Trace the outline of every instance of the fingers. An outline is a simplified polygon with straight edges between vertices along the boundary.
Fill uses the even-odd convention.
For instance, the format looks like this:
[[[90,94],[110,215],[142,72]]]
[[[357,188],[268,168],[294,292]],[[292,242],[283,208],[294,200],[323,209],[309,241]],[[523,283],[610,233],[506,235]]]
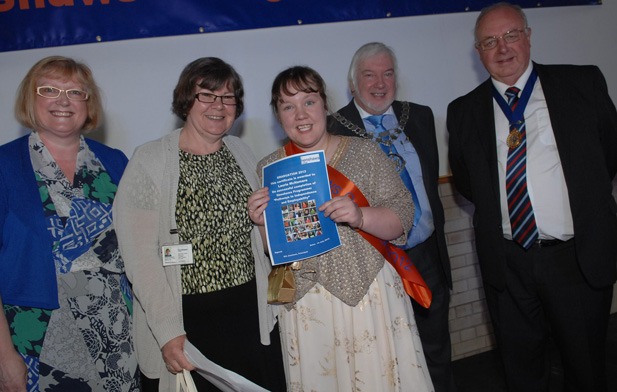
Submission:
[[[176,374],[180,372],[182,370],[178,370],[179,366],[180,365],[174,362],[173,365],[168,363],[165,363],[165,365],[169,373]]]
[[[263,213],[267,206],[270,199],[269,192],[267,187],[263,187],[254,192],[248,199],[247,207],[249,216],[254,223],[259,225],[263,225],[264,223]]]
[[[181,355],[173,359],[169,359],[169,360],[165,362],[165,366],[170,373],[175,374],[180,373],[184,369],[191,371],[195,369],[194,365],[189,361],[182,352]]]
[[[340,196],[332,199],[326,202],[319,207],[320,211],[324,212],[324,215],[333,219],[333,221],[335,216],[340,216],[356,207],[352,200],[346,196]]]
[[[362,213],[359,207],[347,196],[339,196],[328,201],[319,207],[319,210],[323,212],[325,216],[338,223],[346,223],[354,228],[361,224],[362,218]]]
[[[163,346],[162,351],[163,359],[166,367],[169,372],[175,374],[180,372],[184,369],[190,370],[194,370],[194,366],[186,357],[183,350],[186,337],[184,334],[169,341]]]

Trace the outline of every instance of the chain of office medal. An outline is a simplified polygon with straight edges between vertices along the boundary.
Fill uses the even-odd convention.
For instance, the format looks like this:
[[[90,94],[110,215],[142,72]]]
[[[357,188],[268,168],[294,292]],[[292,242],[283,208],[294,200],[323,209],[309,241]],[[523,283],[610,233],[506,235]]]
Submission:
[[[376,135],[368,132],[364,129],[355,124],[337,112],[332,113],[332,116],[342,125],[357,135],[364,138],[370,139],[378,143],[382,144],[390,149],[388,155],[396,164],[396,168],[399,173],[404,169],[406,162],[402,157],[393,150],[392,142],[398,139],[402,134],[405,139],[403,142],[408,141],[407,135],[403,131],[409,118],[409,113],[410,107],[409,102],[403,101],[401,117],[396,128],[393,129],[393,132],[386,130]]]

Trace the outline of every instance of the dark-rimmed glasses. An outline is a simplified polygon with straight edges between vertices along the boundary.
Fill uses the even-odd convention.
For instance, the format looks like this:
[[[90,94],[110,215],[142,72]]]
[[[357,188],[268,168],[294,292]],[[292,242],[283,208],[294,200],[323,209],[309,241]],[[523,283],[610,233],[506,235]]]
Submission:
[[[511,30],[506,32],[500,36],[493,36],[485,38],[475,43],[476,48],[478,48],[484,51],[491,50],[497,47],[498,41],[499,39],[503,39],[507,43],[513,43],[519,41],[522,35],[528,33],[529,27],[525,27],[527,28]]]
[[[89,97],[88,93],[84,91],[77,89],[69,89],[65,90],[61,89],[51,86],[41,86],[36,88],[36,93],[40,96],[45,98],[54,99],[60,97],[61,93],[65,93],[66,97],[70,100],[77,101],[86,101]]]
[[[215,103],[217,98],[220,98],[222,103],[225,105],[237,105],[236,95],[219,95],[203,92],[199,93],[195,94],[195,98],[199,101],[203,103]]]

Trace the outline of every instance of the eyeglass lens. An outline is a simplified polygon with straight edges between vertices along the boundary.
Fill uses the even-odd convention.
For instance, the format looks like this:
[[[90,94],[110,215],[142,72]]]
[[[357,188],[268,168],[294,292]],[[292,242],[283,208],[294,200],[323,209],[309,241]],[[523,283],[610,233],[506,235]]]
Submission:
[[[503,39],[507,43],[513,43],[519,40],[521,35],[526,29],[519,29],[515,30],[512,30],[505,33],[501,36],[497,36],[489,37],[479,42],[480,47],[484,50],[492,49],[496,47],[499,39]]]
[[[64,92],[69,100],[83,101],[88,99],[88,94],[82,90],[76,89],[69,89],[65,90],[50,86],[41,86],[37,87],[36,91],[38,95],[46,98],[57,98]]]
[[[220,98],[222,103],[226,105],[236,105],[236,99],[235,95],[225,95],[221,96],[209,93],[196,93],[196,99],[203,103],[214,103],[218,97]]]

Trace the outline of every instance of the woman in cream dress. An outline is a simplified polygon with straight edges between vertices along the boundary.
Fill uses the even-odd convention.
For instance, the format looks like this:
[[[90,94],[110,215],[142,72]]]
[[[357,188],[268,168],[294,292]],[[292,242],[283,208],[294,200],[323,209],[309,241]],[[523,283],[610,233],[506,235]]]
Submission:
[[[271,105],[291,143],[277,150],[260,161],[258,169],[293,152],[324,150],[328,164],[353,182],[369,202],[370,207],[358,207],[348,195],[336,196],[317,208],[337,223],[342,246],[322,255],[301,261],[298,269],[294,271],[297,287],[295,301],[291,304],[278,306],[283,355],[289,391],[433,391],[410,303],[400,278],[394,269],[384,258],[359,232],[364,231],[384,240],[397,244],[403,244],[413,221],[413,202],[392,164],[375,143],[366,140],[332,135],[326,131],[327,103],[324,82],[317,72],[307,67],[292,67],[280,73],[273,83]],[[257,225],[264,225],[263,212],[270,198],[266,187],[252,193],[248,203],[249,215]]]

